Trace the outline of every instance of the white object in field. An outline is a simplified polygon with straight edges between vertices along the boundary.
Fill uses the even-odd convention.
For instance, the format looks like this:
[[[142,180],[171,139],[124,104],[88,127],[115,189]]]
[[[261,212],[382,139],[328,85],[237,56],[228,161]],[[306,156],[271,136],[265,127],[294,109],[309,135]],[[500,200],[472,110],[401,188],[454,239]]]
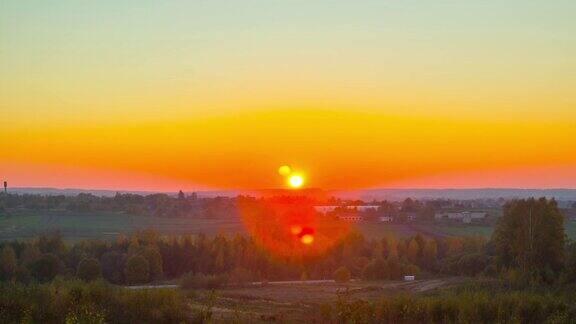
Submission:
[[[415,276],[411,275],[407,275],[405,276],[404,277],[404,281],[413,281],[415,280]]]

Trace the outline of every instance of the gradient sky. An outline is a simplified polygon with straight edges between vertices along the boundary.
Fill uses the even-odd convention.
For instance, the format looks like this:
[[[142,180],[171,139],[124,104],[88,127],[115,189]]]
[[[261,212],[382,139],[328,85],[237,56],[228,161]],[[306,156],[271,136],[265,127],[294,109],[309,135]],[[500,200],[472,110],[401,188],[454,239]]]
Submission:
[[[409,0],[365,1],[48,1],[2,0],[0,4],[0,176],[14,186],[41,186],[157,190],[280,187],[284,182],[275,172],[280,165],[289,164],[306,175],[308,186],[339,189],[377,187],[576,187],[576,2],[567,0],[545,1],[417,1]]]

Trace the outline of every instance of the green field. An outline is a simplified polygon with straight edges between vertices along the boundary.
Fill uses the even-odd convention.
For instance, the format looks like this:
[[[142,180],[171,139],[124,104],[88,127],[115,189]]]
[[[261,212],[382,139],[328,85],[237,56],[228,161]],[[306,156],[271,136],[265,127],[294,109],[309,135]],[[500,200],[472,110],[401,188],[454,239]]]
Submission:
[[[105,239],[112,239],[121,234],[128,234],[137,230],[152,228],[165,235],[184,234],[197,234],[201,233],[212,235],[220,233],[231,234],[245,232],[244,226],[239,219],[215,219],[188,217],[184,218],[172,218],[134,215],[112,212],[92,212],[86,213],[63,211],[18,211],[8,215],[0,215],[0,240],[12,239],[31,238],[43,233],[58,231],[66,240],[75,240],[96,238]],[[398,237],[412,236],[418,233],[430,236],[462,236],[479,235],[489,237],[492,233],[494,227],[475,225],[449,225],[369,223],[365,222],[352,225],[369,239],[375,239],[392,235]],[[576,239],[576,221],[569,221],[565,224],[567,236],[572,239]]]
[[[94,212],[84,213],[64,211],[20,211],[9,216],[5,215],[0,216],[0,239],[10,239],[29,238],[44,233],[57,231],[68,240],[73,240],[97,238],[114,238],[120,234],[130,233],[138,230],[152,228],[163,234],[195,234],[204,233],[208,235],[222,233],[236,233],[245,231],[239,220],[208,219],[204,218],[170,218],[134,215],[112,212]]]

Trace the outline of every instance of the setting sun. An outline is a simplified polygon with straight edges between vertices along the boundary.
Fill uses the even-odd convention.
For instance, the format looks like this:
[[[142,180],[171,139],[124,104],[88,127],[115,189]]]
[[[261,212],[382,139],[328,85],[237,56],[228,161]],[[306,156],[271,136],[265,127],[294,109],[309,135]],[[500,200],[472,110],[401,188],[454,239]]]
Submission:
[[[304,180],[302,176],[298,175],[291,175],[288,181],[290,186],[293,188],[300,188],[303,184]]]

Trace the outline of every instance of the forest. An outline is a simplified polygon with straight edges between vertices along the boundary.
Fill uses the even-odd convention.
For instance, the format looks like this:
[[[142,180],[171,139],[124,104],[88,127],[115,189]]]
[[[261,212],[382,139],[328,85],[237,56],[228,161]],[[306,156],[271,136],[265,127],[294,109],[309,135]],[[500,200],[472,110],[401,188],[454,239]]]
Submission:
[[[0,273],[1,285],[0,322],[17,322],[29,318],[35,321],[65,321],[81,316],[98,319],[104,322],[127,322],[122,316],[143,316],[138,321],[163,322],[205,320],[206,313],[191,312],[186,301],[186,291],[223,289],[259,282],[290,280],[333,280],[343,285],[353,280],[371,282],[401,280],[404,275],[414,275],[418,278],[448,277],[452,276],[489,279],[489,286],[458,290],[435,296],[405,296],[397,299],[383,296],[379,301],[356,300],[343,298],[317,309],[321,313],[307,315],[324,317],[327,321],[364,322],[368,318],[386,322],[413,321],[427,319],[437,322],[457,322],[479,318],[486,322],[508,320],[502,309],[505,305],[530,321],[536,322],[551,317],[560,320],[573,315],[573,307],[561,298],[551,297],[558,289],[576,283],[576,244],[566,239],[563,226],[564,218],[554,201],[543,199],[509,201],[490,241],[480,237],[429,237],[421,235],[402,238],[391,236],[368,240],[353,230],[323,253],[279,254],[268,249],[258,236],[238,235],[230,237],[225,235],[208,236],[204,235],[162,236],[152,229],[136,232],[113,241],[91,240],[68,244],[57,234],[47,234],[32,240],[3,241],[0,245]],[[125,290],[124,286],[168,283],[180,284],[182,290]],[[130,315],[130,307],[144,307],[147,303],[158,312],[143,312],[136,310]],[[525,314],[523,308],[535,306],[534,314]],[[68,312],[54,311],[54,307],[67,307]],[[491,290],[498,294],[496,299],[488,298]],[[460,307],[461,303],[473,303],[465,308]],[[487,314],[474,313],[477,307]],[[404,305],[409,305],[410,313],[406,313]],[[118,300],[114,304],[103,300]]]

